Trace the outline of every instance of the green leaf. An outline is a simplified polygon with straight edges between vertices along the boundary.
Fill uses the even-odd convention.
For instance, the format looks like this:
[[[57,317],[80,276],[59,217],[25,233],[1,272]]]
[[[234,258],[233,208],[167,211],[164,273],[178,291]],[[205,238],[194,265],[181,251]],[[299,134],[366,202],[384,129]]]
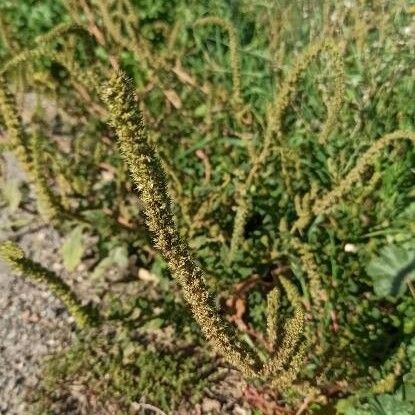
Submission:
[[[99,279],[111,266],[115,265],[122,269],[127,268],[129,262],[128,257],[128,251],[126,246],[118,246],[110,251],[109,255],[99,262],[92,273],[91,278],[95,279]]]
[[[367,402],[363,403],[358,399],[352,397],[338,401],[336,408],[336,415],[390,415],[394,414],[405,415],[413,415],[415,409],[412,403],[403,399],[401,392],[398,391],[394,394],[385,394],[374,396],[374,395],[366,397]]]
[[[63,258],[65,268],[69,271],[74,271],[79,264],[84,253],[85,247],[83,235],[83,231],[84,225],[79,225],[70,232],[66,238],[62,246],[61,251]]]
[[[415,247],[406,247],[394,245],[390,245],[385,247],[380,251],[380,255],[372,259],[366,268],[367,273],[372,279],[375,292],[379,297],[385,297],[390,295],[395,296],[400,296],[406,291],[406,282],[415,279]]]
[[[142,327],[147,330],[154,330],[159,329],[163,326],[164,322],[165,321],[161,318],[155,318],[146,322]]]
[[[206,104],[200,104],[194,111],[194,115],[197,117],[204,117],[206,114],[208,109]]]
[[[414,410],[415,408],[415,369],[412,370],[412,371],[403,376],[403,385],[405,396],[407,397],[407,401],[410,402],[414,405]]]
[[[82,214],[91,224],[95,228],[97,228],[102,236],[106,238],[110,238],[112,234],[111,219],[110,217],[100,210],[89,210],[87,211],[83,211]]]
[[[414,415],[414,408],[410,402],[402,401],[399,396],[386,394],[378,397],[373,398],[371,404],[371,408],[373,415],[399,414],[400,415]]]

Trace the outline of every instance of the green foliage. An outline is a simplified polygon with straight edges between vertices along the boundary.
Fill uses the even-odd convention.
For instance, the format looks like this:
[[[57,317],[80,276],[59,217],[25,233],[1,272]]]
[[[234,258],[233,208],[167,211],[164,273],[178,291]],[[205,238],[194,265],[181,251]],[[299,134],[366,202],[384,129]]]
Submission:
[[[100,261],[94,269],[93,273],[91,275],[91,279],[100,279],[103,275],[111,266],[116,265],[122,270],[127,268],[128,264],[128,254],[126,246],[116,246],[110,250],[109,255]]]
[[[408,284],[415,278],[415,246],[413,243],[398,246],[394,245],[387,246],[382,249],[379,256],[372,259],[366,268],[369,276],[372,277],[374,290],[377,295],[382,297],[391,296],[402,296],[407,289]]]
[[[247,375],[248,382],[272,384],[293,408],[305,402],[335,400],[326,393],[340,384],[345,393],[355,393],[362,411],[385,411],[392,405],[408,406],[399,386],[406,375],[409,345],[415,333],[415,305],[411,290],[413,275],[414,205],[413,43],[410,39],[412,12],[404,1],[308,2],[217,1],[213,2],[105,0],[101,2],[72,0],[67,2],[22,2],[21,8],[6,0],[1,6],[1,67],[0,122],[8,132],[0,144],[14,150],[36,193],[39,213],[65,234],[64,262],[71,271],[81,262],[88,238],[94,238],[93,263],[89,273],[98,283],[116,265],[127,281],[136,279],[137,269],[151,271],[158,296],[157,305],[139,296],[127,312],[120,299],[110,314],[100,309],[103,321],[119,316],[130,329],[132,316],[146,314],[137,326],[151,330],[170,324],[197,343],[201,334],[180,301],[181,294],[169,275],[174,276],[202,331],[217,350]],[[135,368],[134,376],[124,378],[112,370],[115,386],[107,386],[110,395],[162,382],[148,370],[142,380],[138,367],[165,365],[170,392],[150,398],[168,408],[174,394],[186,396],[172,378],[176,362],[159,351],[148,352]],[[39,103],[28,123],[20,121],[18,103],[28,91],[35,92]],[[86,356],[105,348],[112,340],[104,335],[99,342],[82,340]],[[386,392],[378,397],[359,398],[374,385]],[[75,374],[75,357],[57,371]],[[185,358],[184,372],[193,371],[194,360]],[[109,372],[113,364],[110,357],[101,364]],[[51,106],[57,110],[52,121],[47,113]],[[15,207],[29,203],[24,194]],[[184,385],[196,379],[184,375]],[[36,7],[33,19],[29,14],[30,6]],[[92,377],[100,377],[85,363]],[[13,73],[24,72],[21,79]]]
[[[391,394],[381,394],[375,395],[370,392],[346,399],[340,400],[337,404],[336,408],[339,415],[385,415],[394,414],[411,415],[415,413],[415,344],[413,340],[408,349],[408,355],[410,366],[408,373],[403,376],[401,384],[395,393]]]
[[[217,374],[208,363],[208,357],[195,350],[190,357],[185,350],[173,352],[166,350],[158,350],[148,346],[137,344],[137,340],[129,337],[125,331],[119,328],[109,326],[100,329],[99,333],[93,331],[80,337],[70,349],[49,359],[43,374],[45,380],[43,388],[35,393],[34,399],[37,403],[37,411],[63,411],[62,400],[67,391],[64,389],[75,383],[82,387],[92,388],[97,394],[97,398],[104,407],[109,407],[114,398],[118,403],[120,413],[128,412],[131,403],[145,400],[167,411],[176,407],[183,397],[193,404],[198,402],[202,396],[204,388],[208,387]],[[55,390],[58,382],[61,386],[61,390]]]
[[[382,395],[378,397],[373,397],[368,400],[368,402],[360,406],[361,407],[348,406],[348,404],[343,404],[340,408],[339,414],[350,415],[385,415],[389,414],[412,415],[414,412],[414,406],[409,402],[405,402],[400,395]]]
[[[4,34],[0,31],[0,55],[2,57],[8,53],[7,48],[11,46],[16,47],[16,42],[21,45],[25,45],[35,37],[53,28],[65,15],[64,8],[60,2],[49,0],[40,2],[35,0],[24,0],[17,2],[10,0],[3,0],[0,5],[1,23],[4,28]],[[7,35],[7,39],[2,36]]]
[[[63,260],[65,267],[68,271],[74,271],[81,261],[83,254],[85,250],[85,246],[83,236],[83,231],[84,227],[81,225],[74,228],[66,237],[61,249]]]

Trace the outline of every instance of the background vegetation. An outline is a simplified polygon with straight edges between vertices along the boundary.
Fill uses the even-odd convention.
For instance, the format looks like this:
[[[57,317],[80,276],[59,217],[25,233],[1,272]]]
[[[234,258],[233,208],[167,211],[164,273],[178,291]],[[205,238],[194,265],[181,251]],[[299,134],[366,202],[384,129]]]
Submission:
[[[101,401],[115,404],[120,414],[141,397],[171,413],[183,402],[198,402],[207,384],[219,381],[218,364],[226,365],[207,345],[162,257],[155,252],[145,221],[144,209],[118,148],[100,92],[114,70],[123,69],[131,78],[150,140],[164,169],[181,237],[188,239],[193,254],[206,272],[206,282],[222,315],[238,328],[238,336],[265,361],[270,348],[269,293],[280,292],[276,342],[290,331],[283,323],[291,320],[298,304],[284,290],[284,276],[299,293],[306,324],[296,335],[308,340],[304,360],[287,384],[248,378],[247,383],[261,392],[267,386],[280,411],[252,406],[256,413],[267,413],[410,414],[415,413],[415,290],[411,282],[415,277],[414,96],[415,5],[405,1],[219,1],[55,1],[3,0],[0,5],[0,50],[3,103],[0,107],[1,150],[14,152],[28,176],[27,185],[2,176],[1,202],[16,211],[32,203],[31,192],[36,193],[39,216],[53,223],[66,238],[61,250],[67,271],[75,272],[89,251],[88,276],[98,282],[116,265],[126,281],[136,279],[138,269],[150,276],[139,295],[121,301],[111,289],[100,304],[82,305],[100,315],[100,324],[80,331],[78,343],[46,364],[44,387],[36,399],[41,413],[59,413],[58,403],[74,380],[95,387]],[[28,93],[36,96],[35,112],[19,126],[14,126],[10,102],[14,96],[21,111]],[[52,36],[44,35],[61,23],[71,22],[81,25],[86,31],[64,33],[60,25]],[[284,374],[297,364],[291,361],[281,369]],[[51,120],[46,109],[56,108]]]

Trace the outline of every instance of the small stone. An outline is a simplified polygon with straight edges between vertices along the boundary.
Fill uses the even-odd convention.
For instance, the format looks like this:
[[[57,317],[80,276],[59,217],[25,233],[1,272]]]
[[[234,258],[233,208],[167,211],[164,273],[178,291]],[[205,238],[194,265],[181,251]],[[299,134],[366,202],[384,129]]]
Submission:
[[[357,246],[351,243],[346,243],[344,249],[345,252],[350,253],[356,253],[358,250]]]
[[[248,410],[236,404],[233,410],[233,414],[236,415],[247,415],[251,412],[248,412]]]
[[[136,402],[132,402],[129,409],[129,413],[132,415],[139,414],[141,407],[140,403]]]
[[[220,413],[221,407],[220,403],[216,400],[209,398],[204,398],[202,404],[202,411],[205,413],[213,414]]]

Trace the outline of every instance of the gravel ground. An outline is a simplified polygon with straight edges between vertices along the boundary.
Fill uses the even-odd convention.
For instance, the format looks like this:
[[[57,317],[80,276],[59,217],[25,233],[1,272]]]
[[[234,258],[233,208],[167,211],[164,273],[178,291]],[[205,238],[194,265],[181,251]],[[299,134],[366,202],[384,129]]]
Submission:
[[[32,412],[29,404],[25,402],[25,395],[36,388],[41,380],[41,365],[43,358],[64,348],[75,338],[73,318],[69,316],[61,302],[51,295],[45,288],[26,281],[21,277],[17,277],[0,261],[0,415],[30,415]],[[0,239],[14,238],[30,257],[54,270],[68,282],[75,291],[89,297],[88,300],[96,298],[97,290],[85,284],[82,272],[69,275],[63,270],[58,248],[62,243],[61,237],[54,229],[46,226],[40,228],[29,224],[15,233],[5,230],[0,225]],[[252,413],[239,405],[241,396],[242,384],[239,375],[231,371],[226,380],[218,383],[199,404],[191,408],[185,404],[175,413],[182,415],[221,414],[248,415]],[[2,224],[12,221],[5,209],[0,209],[0,220]],[[137,402],[137,410],[131,409],[133,414],[141,414],[140,406]],[[69,415],[75,412],[66,412],[58,415]],[[150,410],[147,414],[156,413]],[[79,401],[79,395],[75,400]],[[101,412],[93,412],[97,415]]]
[[[74,326],[72,320],[61,303],[44,289],[13,275],[4,265],[0,263],[0,398],[0,414],[19,415],[31,413],[24,401],[25,392],[37,386],[40,380],[40,365],[42,358],[65,347],[71,339]],[[35,246],[40,236],[52,244],[55,238],[46,238],[54,235],[52,230],[48,229],[36,234],[32,233],[25,234],[20,241],[23,247]]]
[[[33,413],[32,409],[25,399],[26,395],[37,388],[41,379],[41,364],[45,357],[64,349],[75,339],[74,322],[60,301],[51,295],[45,287],[34,285],[23,278],[16,276],[0,261],[0,415],[29,415]],[[120,270],[114,269],[106,275],[110,279],[101,283],[89,279],[84,263],[80,265],[74,273],[65,272],[59,250],[63,241],[58,232],[49,225],[39,222],[38,216],[30,212],[30,204],[25,203],[26,210],[18,209],[14,212],[4,205],[0,207],[0,240],[11,239],[18,243],[29,257],[55,272],[67,282],[82,301],[92,301],[98,303],[103,294],[111,285],[111,278],[120,278]],[[245,384],[236,372],[230,371],[229,375],[212,389],[198,405],[190,407],[185,402],[175,414],[184,415],[218,414],[251,415],[251,411],[244,408],[241,398]],[[6,158],[6,173],[19,180],[24,181],[22,173],[17,169],[15,160],[11,156]],[[115,290],[121,297],[124,291],[131,295],[135,286],[140,287],[138,280],[136,284],[124,284]],[[138,403],[130,409],[132,414],[142,414],[141,405]],[[103,415],[101,410],[88,410],[88,415]],[[70,415],[76,412],[65,410],[58,415]],[[83,397],[74,396],[79,403]],[[158,412],[150,410],[146,414],[153,414]],[[111,415],[117,413],[110,411]]]
[[[0,414],[9,415],[26,415],[32,413],[29,405],[25,403],[25,396],[28,391],[36,388],[39,383],[41,374],[41,363],[44,357],[65,347],[73,337],[74,323],[61,302],[54,297],[43,287],[31,283],[13,274],[4,264],[0,262]],[[32,257],[48,266],[58,269],[60,264],[56,264],[56,252],[61,243],[59,234],[49,226],[35,224],[35,216],[27,212],[19,210],[15,212],[10,211],[8,207],[2,206],[0,210],[0,240],[13,239]],[[5,163],[4,169],[7,175],[21,181],[25,179],[12,155],[3,155]]]
[[[11,275],[2,265],[0,271],[0,366],[0,414],[19,415],[31,413],[24,401],[25,392],[36,387],[40,380],[40,363],[43,357],[64,347],[71,339],[72,325],[68,315],[60,302],[44,290]]]

